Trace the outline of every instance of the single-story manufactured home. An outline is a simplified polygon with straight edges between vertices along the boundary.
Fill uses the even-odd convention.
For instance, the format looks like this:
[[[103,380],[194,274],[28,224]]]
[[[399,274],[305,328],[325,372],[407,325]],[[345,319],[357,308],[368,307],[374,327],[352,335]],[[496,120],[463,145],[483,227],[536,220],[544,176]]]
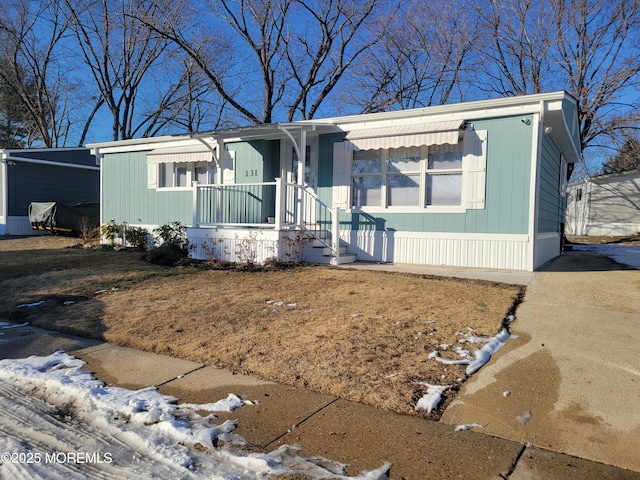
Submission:
[[[45,148],[41,149],[10,149],[0,150],[0,235],[25,235],[33,233],[28,214],[30,203],[35,202],[59,202],[63,203],[84,202],[97,202],[99,198],[99,189],[100,169],[95,158],[87,148]]]
[[[640,233],[640,169],[597,176],[577,181],[569,184],[567,190],[566,231],[567,235],[586,236],[618,236],[635,235]]]
[[[471,267],[534,271],[560,253],[564,218],[567,164],[578,162],[581,155],[576,100],[563,91],[415,109],[228,129],[194,134],[91,144],[87,146],[101,161],[101,220],[149,228],[177,221],[186,226],[194,257],[260,261],[272,258],[338,263],[359,261]]]

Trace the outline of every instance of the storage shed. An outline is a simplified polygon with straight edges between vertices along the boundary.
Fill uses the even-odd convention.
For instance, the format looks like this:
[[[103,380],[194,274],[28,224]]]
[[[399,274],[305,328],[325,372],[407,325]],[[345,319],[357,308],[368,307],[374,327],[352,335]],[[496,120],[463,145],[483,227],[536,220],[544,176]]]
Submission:
[[[93,201],[99,201],[99,185],[100,169],[96,159],[87,148],[56,148],[54,149],[10,149],[0,150],[0,235],[24,235],[31,234],[32,230],[28,215],[29,205],[33,202],[56,202],[67,203]]]

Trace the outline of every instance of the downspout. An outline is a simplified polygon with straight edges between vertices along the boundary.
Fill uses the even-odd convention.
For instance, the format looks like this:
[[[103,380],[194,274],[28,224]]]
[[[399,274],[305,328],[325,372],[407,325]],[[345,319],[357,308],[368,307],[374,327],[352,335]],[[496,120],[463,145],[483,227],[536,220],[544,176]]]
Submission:
[[[102,164],[103,156],[100,152],[100,147],[95,147],[90,150],[91,154],[95,156],[99,164],[99,188],[100,192],[99,203],[99,220],[101,226],[106,222],[103,222],[103,194],[104,190],[103,185],[103,171]]]
[[[8,207],[7,205],[8,197],[8,181],[7,174],[8,176],[7,161],[7,153],[3,151],[0,155],[0,178],[2,181],[0,184],[0,195],[2,195],[2,198],[0,198],[0,219],[2,219],[2,225],[0,228],[0,234],[6,234],[6,227]]]
[[[530,184],[530,197],[529,230],[531,238],[530,249],[531,271],[535,271],[536,267],[537,255],[538,225],[539,221],[538,210],[539,201],[540,165],[542,146],[542,128],[544,120],[545,101],[541,99],[538,113],[533,115],[534,120],[532,136],[532,154]]]

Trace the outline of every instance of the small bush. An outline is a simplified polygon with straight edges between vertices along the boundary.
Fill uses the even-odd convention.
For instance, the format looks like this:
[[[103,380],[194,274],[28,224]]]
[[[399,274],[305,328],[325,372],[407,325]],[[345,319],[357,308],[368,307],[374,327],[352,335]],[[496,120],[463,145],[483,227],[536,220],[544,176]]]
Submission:
[[[80,220],[80,237],[83,242],[87,243],[99,239],[100,234],[100,230],[99,226],[91,222],[88,216],[83,216]]]
[[[114,219],[111,219],[108,223],[101,225],[100,230],[102,235],[108,242],[114,248],[116,238],[119,238],[123,231],[123,225],[116,223]]]
[[[147,261],[158,265],[171,266],[181,264],[187,259],[188,255],[184,250],[172,244],[163,244],[154,247],[148,251],[145,257]]]
[[[182,263],[188,258],[191,247],[186,236],[186,227],[179,222],[171,222],[152,230],[157,236],[155,246],[147,253],[146,258],[148,262],[164,265],[174,265]]]
[[[135,249],[142,251],[146,251],[149,243],[149,231],[142,227],[126,227],[124,232],[125,238],[128,244]]]

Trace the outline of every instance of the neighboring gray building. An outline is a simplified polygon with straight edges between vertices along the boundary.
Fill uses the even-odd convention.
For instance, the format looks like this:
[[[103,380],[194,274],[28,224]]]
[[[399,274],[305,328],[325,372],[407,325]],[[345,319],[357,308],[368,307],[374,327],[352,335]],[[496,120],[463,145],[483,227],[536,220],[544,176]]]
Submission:
[[[99,200],[100,169],[95,157],[88,148],[30,149],[12,149],[0,150],[0,235],[23,235],[32,233],[31,225],[28,216],[28,209],[31,202],[56,202],[67,203]]]
[[[634,235],[640,233],[640,170],[629,171],[598,176],[571,183],[567,188],[566,234],[580,236],[613,236]]]

